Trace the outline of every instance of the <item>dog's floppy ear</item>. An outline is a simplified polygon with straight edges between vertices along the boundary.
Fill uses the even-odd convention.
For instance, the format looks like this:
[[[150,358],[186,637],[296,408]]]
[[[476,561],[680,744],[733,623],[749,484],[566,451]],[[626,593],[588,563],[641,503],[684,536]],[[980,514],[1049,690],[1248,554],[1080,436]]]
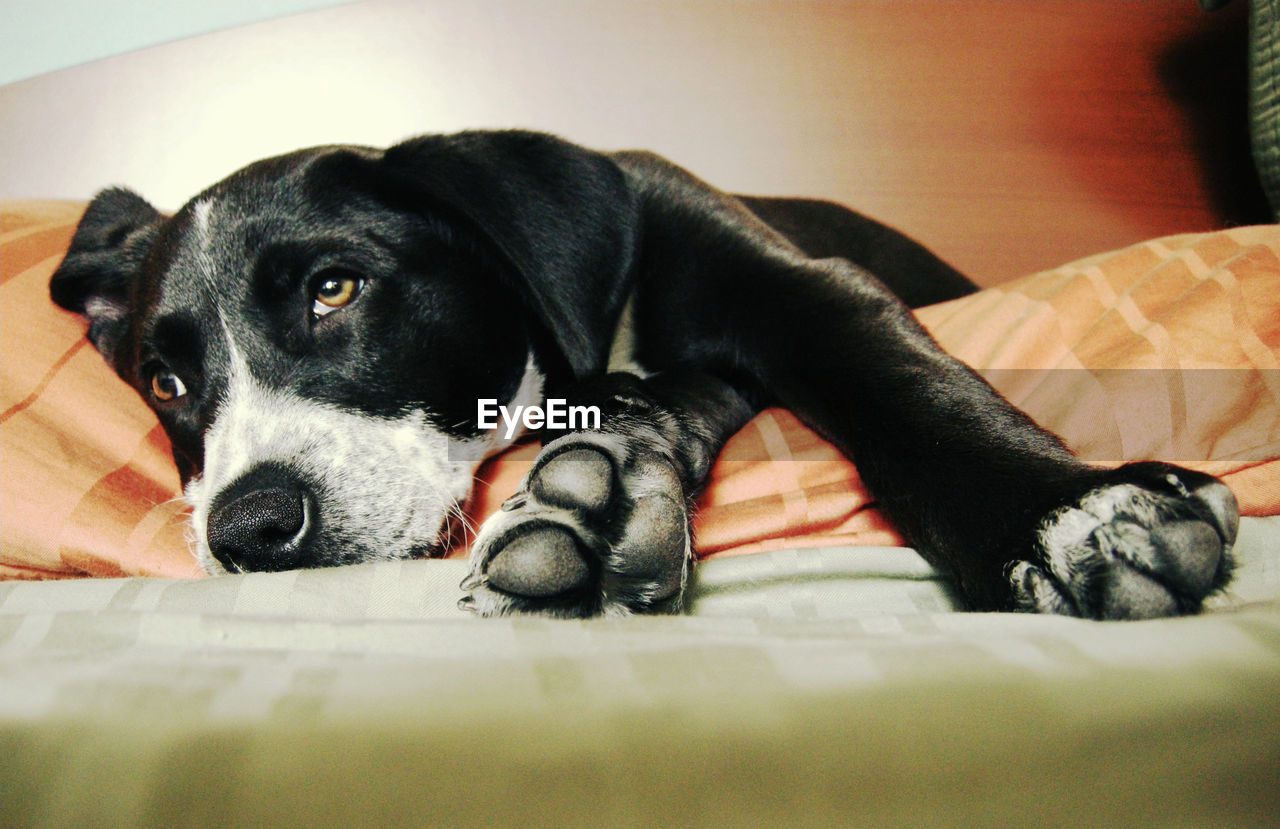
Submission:
[[[156,237],[163,216],[137,194],[121,187],[102,191],[89,205],[78,226],[64,260],[51,278],[50,293],[53,301],[62,307],[85,316],[89,320],[88,339],[114,365],[117,349],[128,324],[129,296],[133,280]]]
[[[545,134],[517,131],[463,133],[414,139],[388,149],[379,163],[388,178],[411,190],[402,196],[422,200],[425,206],[456,212],[488,238],[515,273],[516,289],[578,378],[605,368],[614,326],[626,299],[627,281],[639,226],[637,201],[618,167],[605,156]]]

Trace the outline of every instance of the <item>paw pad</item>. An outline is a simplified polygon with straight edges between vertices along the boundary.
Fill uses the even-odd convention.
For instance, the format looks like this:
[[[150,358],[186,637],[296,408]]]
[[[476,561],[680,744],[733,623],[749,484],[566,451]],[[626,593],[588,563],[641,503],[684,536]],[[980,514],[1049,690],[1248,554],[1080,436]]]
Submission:
[[[605,509],[610,503],[613,493],[613,466],[609,459],[599,451],[589,448],[576,448],[559,452],[537,469],[529,484],[530,491],[541,502],[547,505],[593,512]]]
[[[589,582],[590,570],[571,534],[561,528],[548,527],[521,534],[499,551],[489,563],[487,571],[488,581],[493,587],[513,595],[535,598],[547,598],[581,589]]]

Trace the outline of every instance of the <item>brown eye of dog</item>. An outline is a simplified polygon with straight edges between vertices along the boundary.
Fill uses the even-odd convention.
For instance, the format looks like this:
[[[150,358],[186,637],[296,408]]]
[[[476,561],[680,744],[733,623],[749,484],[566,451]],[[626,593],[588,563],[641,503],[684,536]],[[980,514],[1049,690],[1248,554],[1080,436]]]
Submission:
[[[358,276],[342,273],[323,275],[315,284],[312,312],[316,317],[322,317],[350,303],[360,292],[364,285],[364,280]]]
[[[153,373],[151,379],[151,391],[158,400],[166,402],[179,398],[187,394],[186,386],[178,376],[168,369],[160,369]]]

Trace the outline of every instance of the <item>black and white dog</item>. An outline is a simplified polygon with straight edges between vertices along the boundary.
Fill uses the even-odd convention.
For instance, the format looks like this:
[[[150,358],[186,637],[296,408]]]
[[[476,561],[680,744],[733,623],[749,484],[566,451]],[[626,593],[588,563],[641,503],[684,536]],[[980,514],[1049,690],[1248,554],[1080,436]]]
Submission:
[[[310,149],[253,164],[206,191],[168,219],[127,189],[106,190],[92,202],[50,287],[55,302],[88,318],[88,336],[113,367],[151,403],[170,437],[193,515],[196,555],[208,572],[277,570],[439,554],[448,542],[480,460],[509,441],[503,430],[481,429],[477,401],[528,407],[556,397],[601,413],[599,428],[545,428],[543,449],[517,495],[478,530],[464,600],[482,614],[608,615],[678,605],[691,568],[690,505],[724,441],[764,404],[785,405],[857,462],[862,476],[902,531],[976,609],[1021,609],[1111,619],[1190,613],[1227,581],[1238,516],[1231,491],[1210,476],[1155,462],[1104,470],[1087,466],[931,340],[908,309],[971,292],[972,284],[912,241],[838,205],[810,200],[729,196],[651,153],[596,153],[544,134],[510,131],[421,137],[384,150],[345,146]]]

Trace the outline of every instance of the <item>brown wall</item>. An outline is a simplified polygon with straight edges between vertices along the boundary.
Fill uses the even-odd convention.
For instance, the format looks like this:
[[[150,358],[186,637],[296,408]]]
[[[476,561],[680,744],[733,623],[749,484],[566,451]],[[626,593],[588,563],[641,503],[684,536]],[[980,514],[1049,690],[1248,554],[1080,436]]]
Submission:
[[[104,184],[129,183],[170,209],[216,178],[258,157],[306,145],[339,141],[385,144],[414,133],[477,126],[525,126],[551,130],[599,148],[644,147],[667,154],[718,186],[741,192],[814,195],[838,199],[908,230],[985,285],[1152,236],[1266,219],[1259,193],[1252,189],[1243,134],[1243,43],[1246,3],[1209,16],[1192,0],[751,0],[690,2],[617,0],[377,0],[214,33],[0,87],[0,137],[3,196],[86,198]]]

